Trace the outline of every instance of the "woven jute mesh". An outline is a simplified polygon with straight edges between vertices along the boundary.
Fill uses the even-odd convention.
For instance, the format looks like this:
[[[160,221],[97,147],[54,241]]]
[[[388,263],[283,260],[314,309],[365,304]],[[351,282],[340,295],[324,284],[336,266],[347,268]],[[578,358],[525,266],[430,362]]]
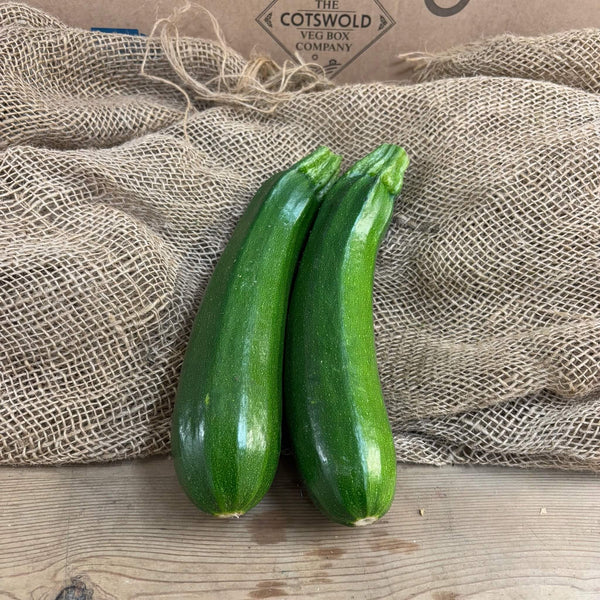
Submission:
[[[76,30],[22,4],[4,3],[0,13],[0,463],[37,464],[104,461],[169,452],[170,417],[179,370],[195,312],[213,268],[247,202],[266,178],[323,144],[344,156],[346,166],[384,142],[403,145],[412,159],[390,228],[379,253],[375,277],[374,312],[378,361],[399,460],[438,464],[467,462],[600,470],[600,98],[600,32],[581,31],[532,39],[498,38],[428,59],[417,82],[334,86],[308,65],[278,67],[264,58],[244,59],[219,42],[177,37],[169,20],[149,38]]]

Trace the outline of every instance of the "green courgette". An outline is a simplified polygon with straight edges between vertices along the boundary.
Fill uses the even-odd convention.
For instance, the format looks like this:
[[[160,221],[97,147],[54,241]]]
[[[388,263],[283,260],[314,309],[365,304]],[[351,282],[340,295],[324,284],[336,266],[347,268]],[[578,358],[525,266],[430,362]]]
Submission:
[[[282,375],[284,330],[291,282],[300,252],[325,190],[337,174],[342,159],[322,146],[286,171],[275,174],[261,186],[238,223],[214,270],[195,319],[181,369],[172,420],[172,453],[178,480],[193,503],[207,513],[222,517],[239,516],[257,504],[271,485],[279,459],[281,432]]]
[[[372,293],[376,254],[391,220],[394,200],[401,188],[408,157],[401,147],[387,144],[380,147],[357,163],[338,180],[327,193],[306,243],[291,292],[286,331],[284,367],[284,413],[299,471],[315,504],[332,520],[346,525],[359,526],[373,522],[387,512],[393,500],[396,480],[396,467],[394,443],[381,389],[376,359],[372,307]]]

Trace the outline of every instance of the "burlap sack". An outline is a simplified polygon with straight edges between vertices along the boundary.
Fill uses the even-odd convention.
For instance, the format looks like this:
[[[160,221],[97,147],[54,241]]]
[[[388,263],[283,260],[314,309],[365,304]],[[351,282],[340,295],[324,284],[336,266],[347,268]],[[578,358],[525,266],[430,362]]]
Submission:
[[[334,86],[309,67],[279,69],[267,60],[246,60],[217,43],[177,37],[170,23],[163,23],[151,39],[76,30],[24,5],[0,4],[0,463],[25,464],[105,461],[168,452],[171,409],[181,361],[193,317],[212,269],[247,202],[264,179],[324,143],[345,156],[347,165],[384,141],[404,145],[412,163],[376,266],[374,302],[378,359],[399,460],[438,464],[469,462],[600,470],[600,101],[595,93],[600,85],[600,33],[587,31],[527,40],[508,38],[484,42],[426,62],[421,83]]]

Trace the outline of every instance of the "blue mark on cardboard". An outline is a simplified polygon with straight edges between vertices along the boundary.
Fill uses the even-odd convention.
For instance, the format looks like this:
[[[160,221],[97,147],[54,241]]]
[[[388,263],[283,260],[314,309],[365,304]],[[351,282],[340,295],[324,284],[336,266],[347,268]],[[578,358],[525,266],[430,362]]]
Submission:
[[[125,28],[103,27],[91,27],[90,30],[105,33],[114,33],[128,35],[143,36],[146,34],[140,33],[138,29]]]

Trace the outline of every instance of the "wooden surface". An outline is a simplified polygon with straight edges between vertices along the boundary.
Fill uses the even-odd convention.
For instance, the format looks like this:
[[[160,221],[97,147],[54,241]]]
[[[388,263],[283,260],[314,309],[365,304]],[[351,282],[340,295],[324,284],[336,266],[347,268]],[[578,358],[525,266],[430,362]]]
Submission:
[[[363,599],[475,600],[600,599],[600,477],[588,474],[491,468],[444,468],[401,466],[395,506],[380,523],[361,529],[350,529],[328,523],[308,501],[289,462],[284,462],[271,491],[259,506],[239,520],[219,521],[205,516],[194,508],[177,485],[170,459],[163,458],[105,466],[46,468],[0,468],[0,599],[5,600],[154,600],[302,598]]]

